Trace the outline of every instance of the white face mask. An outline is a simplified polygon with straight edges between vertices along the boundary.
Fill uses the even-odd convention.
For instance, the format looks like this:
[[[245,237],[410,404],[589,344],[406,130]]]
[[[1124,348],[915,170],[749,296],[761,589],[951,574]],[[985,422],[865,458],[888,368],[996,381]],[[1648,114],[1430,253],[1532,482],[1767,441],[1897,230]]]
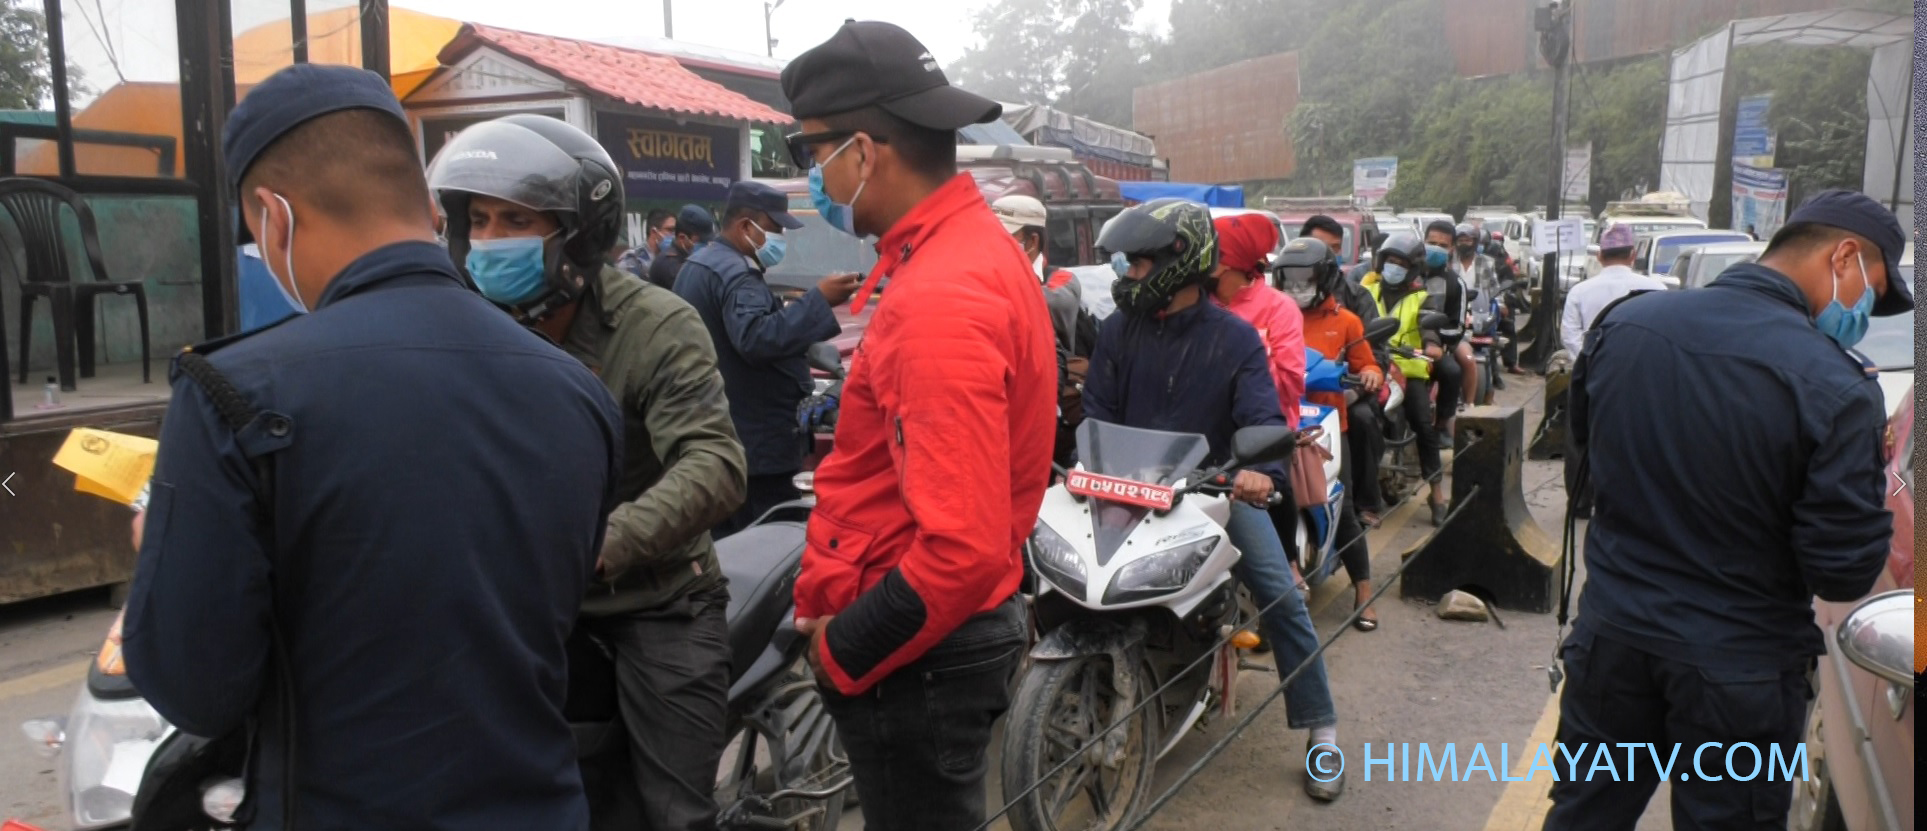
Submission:
[[[311,309],[301,297],[299,286],[295,279],[295,272],[292,259],[292,244],[294,236],[294,216],[291,205],[284,197],[278,194],[271,194],[283,205],[289,216],[289,222],[285,243],[284,265],[286,272],[285,283],[283,277],[274,274],[270,260],[263,256],[263,263],[275,281],[276,287],[283,293],[284,297],[298,313],[307,313]],[[260,227],[264,238],[267,229],[269,216],[265,202],[261,212]]]

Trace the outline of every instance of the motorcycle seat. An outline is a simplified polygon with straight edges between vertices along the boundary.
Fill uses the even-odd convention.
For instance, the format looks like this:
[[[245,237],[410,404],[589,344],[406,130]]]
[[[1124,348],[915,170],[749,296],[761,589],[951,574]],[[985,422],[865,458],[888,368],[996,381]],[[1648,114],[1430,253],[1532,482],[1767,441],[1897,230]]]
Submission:
[[[797,522],[770,522],[747,528],[716,543],[717,556],[729,586],[730,599],[726,611],[732,662],[732,676],[741,676],[770,643],[779,625],[794,606],[793,591],[805,545],[805,525]]]

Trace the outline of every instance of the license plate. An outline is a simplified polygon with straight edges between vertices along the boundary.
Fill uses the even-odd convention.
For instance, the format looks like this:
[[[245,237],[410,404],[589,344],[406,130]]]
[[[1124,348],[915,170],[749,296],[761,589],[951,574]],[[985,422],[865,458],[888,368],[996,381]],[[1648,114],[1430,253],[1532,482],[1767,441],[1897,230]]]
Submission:
[[[1160,510],[1169,510],[1174,504],[1175,490],[1171,487],[1148,484],[1126,479],[1106,476],[1073,470],[1066,479],[1066,489],[1071,493],[1087,497]]]

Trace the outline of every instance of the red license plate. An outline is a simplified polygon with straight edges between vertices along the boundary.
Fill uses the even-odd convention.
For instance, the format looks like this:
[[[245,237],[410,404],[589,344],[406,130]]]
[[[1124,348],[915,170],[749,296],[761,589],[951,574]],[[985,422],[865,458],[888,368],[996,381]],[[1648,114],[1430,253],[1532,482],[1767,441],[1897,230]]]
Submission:
[[[1080,471],[1071,471],[1066,480],[1066,489],[1071,493],[1087,497],[1160,510],[1169,510],[1173,507],[1176,491],[1171,487],[1148,484],[1126,479],[1106,476]]]

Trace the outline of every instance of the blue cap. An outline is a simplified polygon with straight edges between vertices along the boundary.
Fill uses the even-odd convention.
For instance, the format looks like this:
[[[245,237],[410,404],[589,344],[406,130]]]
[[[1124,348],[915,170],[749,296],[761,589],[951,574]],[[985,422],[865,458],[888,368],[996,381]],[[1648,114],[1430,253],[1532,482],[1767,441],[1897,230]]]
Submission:
[[[694,204],[685,204],[678,214],[677,232],[706,242],[715,232],[715,219],[706,209]]]
[[[803,223],[788,212],[788,198],[784,193],[765,183],[751,180],[742,180],[732,184],[728,192],[725,208],[725,214],[738,208],[748,208],[766,214],[782,228],[793,230],[803,227]]]
[[[280,70],[253,88],[229,115],[222,137],[222,151],[227,167],[229,192],[237,194],[246,172],[269,146],[298,126],[320,116],[344,110],[364,108],[389,113],[406,127],[408,121],[389,83],[376,73],[355,67],[318,64],[299,64]],[[244,242],[247,234],[244,222],[240,230]]]
[[[1870,241],[1880,251],[1888,278],[1888,291],[1877,298],[1872,314],[1876,316],[1890,316],[1912,311],[1914,307],[1910,282],[1900,272],[1898,263],[1906,244],[1906,236],[1894,214],[1883,205],[1862,193],[1835,188],[1817,194],[1797,208],[1788,219],[1788,224],[1813,223],[1851,232]]]

